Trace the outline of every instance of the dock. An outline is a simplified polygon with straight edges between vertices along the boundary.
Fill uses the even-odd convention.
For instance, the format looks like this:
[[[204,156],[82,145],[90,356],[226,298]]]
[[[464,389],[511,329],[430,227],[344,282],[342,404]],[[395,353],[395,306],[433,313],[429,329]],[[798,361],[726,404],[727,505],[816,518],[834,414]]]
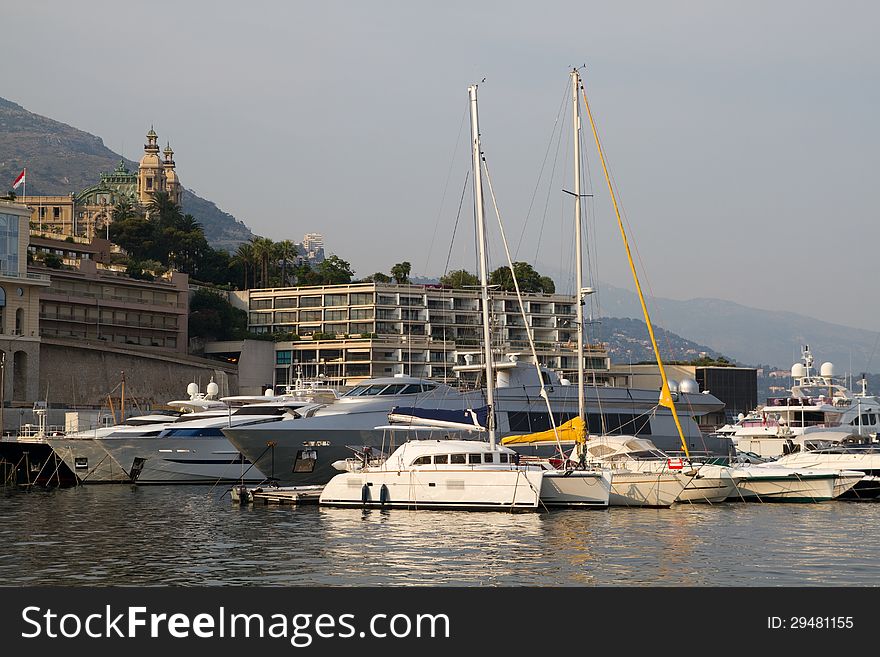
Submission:
[[[264,485],[252,487],[238,485],[231,489],[232,501],[238,504],[267,504],[290,505],[318,504],[324,485],[296,486],[283,487],[271,485]]]

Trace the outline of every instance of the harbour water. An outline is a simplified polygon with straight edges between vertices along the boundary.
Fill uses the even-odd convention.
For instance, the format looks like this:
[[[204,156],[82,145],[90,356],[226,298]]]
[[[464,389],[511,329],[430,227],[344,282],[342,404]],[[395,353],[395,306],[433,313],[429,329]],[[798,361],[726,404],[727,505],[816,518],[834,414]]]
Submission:
[[[233,586],[412,586],[747,586],[880,586],[880,571],[873,546],[880,545],[880,503],[834,501],[820,504],[764,504],[676,505],[668,509],[626,509],[512,514],[470,512],[334,509],[311,506],[235,506],[226,490],[204,486],[144,487],[109,485],[66,489],[0,492],[0,582],[4,586],[64,585],[73,586],[141,586],[164,585]]]

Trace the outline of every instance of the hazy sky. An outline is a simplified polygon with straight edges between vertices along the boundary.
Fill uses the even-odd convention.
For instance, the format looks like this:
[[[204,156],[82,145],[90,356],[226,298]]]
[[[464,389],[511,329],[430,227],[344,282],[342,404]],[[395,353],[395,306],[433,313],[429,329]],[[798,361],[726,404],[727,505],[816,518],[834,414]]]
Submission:
[[[149,126],[154,125],[162,145],[171,140],[182,184],[236,216],[258,235],[300,241],[305,232],[323,232],[327,252],[343,257],[361,277],[408,259],[415,275],[438,276],[448,267],[474,270],[472,193],[468,187],[456,229],[456,217],[469,165],[467,86],[478,81],[482,141],[504,225],[516,257],[555,277],[559,291],[572,290],[572,210],[570,198],[572,145],[567,89],[569,69],[584,64],[587,91],[651,293],[669,298],[717,297],[761,308],[789,310],[864,329],[880,329],[880,305],[873,299],[880,231],[875,198],[880,108],[880,5],[870,2],[546,2],[179,2],[30,2],[7,5],[0,48],[1,95],[33,111],[98,135],[113,149],[137,161]],[[594,147],[587,141],[588,172],[591,269],[600,281],[632,287]],[[503,264],[499,240],[493,236],[493,266]]]

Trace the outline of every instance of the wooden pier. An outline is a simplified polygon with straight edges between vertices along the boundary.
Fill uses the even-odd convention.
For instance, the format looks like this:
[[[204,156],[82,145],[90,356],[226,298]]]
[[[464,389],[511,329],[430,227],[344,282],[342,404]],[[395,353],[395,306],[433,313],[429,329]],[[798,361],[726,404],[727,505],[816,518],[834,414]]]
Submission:
[[[265,485],[253,487],[238,485],[231,489],[232,501],[238,504],[264,504],[291,505],[318,504],[323,485],[281,487],[270,485]]]

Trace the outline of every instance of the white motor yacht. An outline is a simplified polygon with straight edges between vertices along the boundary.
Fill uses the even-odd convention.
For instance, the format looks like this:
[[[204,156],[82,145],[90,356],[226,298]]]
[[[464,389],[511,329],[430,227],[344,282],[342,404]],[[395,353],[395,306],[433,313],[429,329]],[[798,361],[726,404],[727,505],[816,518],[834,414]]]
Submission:
[[[786,467],[775,462],[740,464],[730,468],[730,473],[736,484],[736,491],[728,498],[733,501],[782,502],[819,502],[831,500],[844,494],[863,478],[864,473],[846,470],[811,468],[796,468]]]
[[[836,379],[833,364],[826,362],[821,365],[817,374],[813,367],[814,360],[809,345],[802,348],[802,362],[792,365],[791,374],[795,382],[786,397],[770,397],[764,406],[747,415],[741,416],[736,423],[727,425],[718,430],[717,435],[729,437],[740,451],[756,453],[765,458],[780,457],[789,451],[792,441],[801,436],[821,440],[824,434],[844,431],[863,437],[876,436],[880,426],[880,398],[867,394],[865,378],[861,380],[862,391],[855,394]]]

